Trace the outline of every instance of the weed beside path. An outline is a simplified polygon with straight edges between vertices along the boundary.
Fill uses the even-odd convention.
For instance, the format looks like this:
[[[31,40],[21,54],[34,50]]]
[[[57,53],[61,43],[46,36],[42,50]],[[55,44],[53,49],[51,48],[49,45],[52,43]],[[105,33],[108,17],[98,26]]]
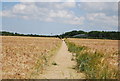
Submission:
[[[118,79],[118,68],[112,67],[114,66],[113,64],[111,68],[111,65],[108,63],[110,63],[107,59],[111,58],[107,56],[106,55],[94,50],[87,48],[89,47],[77,45],[75,43],[71,42],[68,40],[66,40],[67,46],[68,46],[68,50],[74,54],[75,55],[75,59],[77,63],[76,66],[76,68],[77,70],[86,74],[86,78],[91,79]],[[114,59],[113,57],[112,59]]]

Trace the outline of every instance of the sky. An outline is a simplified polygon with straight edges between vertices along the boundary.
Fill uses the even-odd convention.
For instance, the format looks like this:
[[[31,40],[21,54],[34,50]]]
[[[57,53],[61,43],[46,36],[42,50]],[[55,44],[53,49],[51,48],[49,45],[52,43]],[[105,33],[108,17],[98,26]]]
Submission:
[[[2,9],[0,9],[0,17],[2,17],[2,26],[0,25],[2,28],[2,30],[14,32],[23,33],[42,34],[47,35],[54,34],[52,35],[60,34],[65,33],[63,32],[74,30],[93,31],[118,31],[118,3],[116,2],[24,2],[20,1],[22,2],[2,2]],[[1,6],[1,2],[0,4]]]

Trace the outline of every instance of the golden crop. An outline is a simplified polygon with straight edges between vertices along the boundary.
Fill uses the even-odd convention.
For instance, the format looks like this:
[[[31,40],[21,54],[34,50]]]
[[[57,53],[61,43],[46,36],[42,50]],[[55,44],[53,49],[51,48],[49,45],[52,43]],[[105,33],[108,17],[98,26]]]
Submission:
[[[70,41],[75,43],[77,45],[85,46],[91,49],[93,49],[101,52],[108,53],[113,53],[118,52],[118,40],[111,40],[97,39],[69,39]]]
[[[36,76],[43,72],[44,67],[47,63],[49,59],[54,53],[56,49],[60,46],[61,41],[59,39],[55,38],[36,37],[23,37],[13,36],[15,37],[9,36],[2,36],[2,54],[1,52],[2,58],[2,78],[7,79],[19,79],[23,78],[21,79],[30,78],[36,78]]]

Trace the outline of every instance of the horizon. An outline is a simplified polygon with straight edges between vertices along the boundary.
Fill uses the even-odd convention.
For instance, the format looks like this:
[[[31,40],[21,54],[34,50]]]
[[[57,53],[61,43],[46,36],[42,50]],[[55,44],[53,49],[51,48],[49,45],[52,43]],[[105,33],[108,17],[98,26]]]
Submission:
[[[68,32],[72,32],[72,31],[84,31],[84,32],[91,32],[91,31],[84,31],[84,30],[70,30],[70,31],[65,31],[66,32],[60,33],[60,34],[36,34],[36,33],[20,33],[20,32],[6,31],[6,30],[2,30],[2,31],[0,31],[0,32],[10,32],[10,33],[18,33],[18,34],[24,34],[25,35],[33,34],[33,35],[45,35],[45,36],[55,36],[55,35],[61,35]],[[120,31],[103,31],[103,32],[120,32]],[[98,32],[102,32],[102,31],[98,31]]]

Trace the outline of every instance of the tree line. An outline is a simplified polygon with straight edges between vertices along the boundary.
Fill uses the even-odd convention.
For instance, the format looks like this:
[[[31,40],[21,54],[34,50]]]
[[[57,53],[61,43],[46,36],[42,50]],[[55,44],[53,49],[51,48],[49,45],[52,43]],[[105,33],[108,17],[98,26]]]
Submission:
[[[60,35],[51,35],[53,36],[48,35],[44,35],[30,34],[22,34],[10,32],[5,31],[1,31],[0,34],[0,35],[5,36],[23,36],[38,37],[57,37],[61,39],[64,38],[87,38],[102,39],[107,39],[120,40],[120,32],[114,31],[93,31],[87,32],[80,30],[79,31],[75,30],[74,31],[66,32]],[[75,37],[75,35],[82,35],[80,34],[85,35],[85,37],[79,36]]]
[[[73,30],[75,31],[65,32],[66,33],[59,35],[63,38],[88,38],[101,39],[108,39],[119,40],[120,38],[120,32],[114,31],[93,31],[87,32],[79,30],[80,31]],[[85,37],[81,37],[81,36],[74,37],[75,35],[79,35],[82,34],[87,35]]]
[[[12,32],[2,31],[0,31],[0,35],[5,36],[23,36],[36,37],[54,37],[56,36],[43,35],[31,34],[22,34],[18,33],[14,32],[16,33]]]

